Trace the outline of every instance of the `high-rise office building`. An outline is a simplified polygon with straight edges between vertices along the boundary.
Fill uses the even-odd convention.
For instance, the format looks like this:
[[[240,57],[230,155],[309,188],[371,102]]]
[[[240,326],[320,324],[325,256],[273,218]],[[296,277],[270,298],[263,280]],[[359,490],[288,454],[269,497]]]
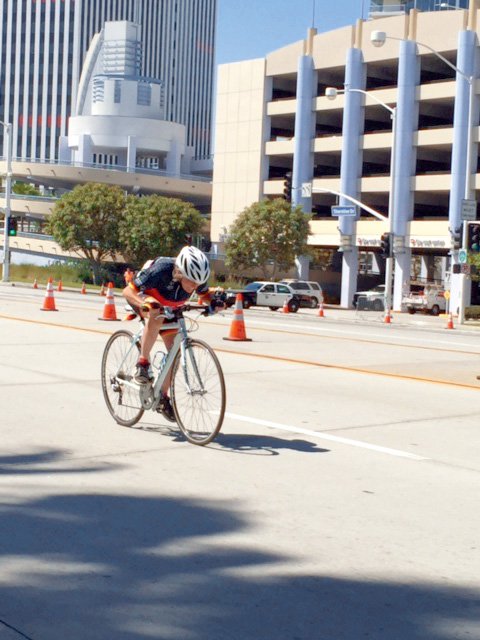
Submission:
[[[12,123],[12,157],[45,160],[57,159],[59,137],[66,136],[69,116],[74,115],[79,78],[92,37],[101,30],[105,21],[129,20],[140,24],[143,44],[141,68],[144,76],[162,79],[164,85],[165,119],[186,125],[188,144],[194,147],[197,158],[210,155],[210,139],[216,7],[216,0],[0,0],[0,120]],[[0,127],[0,148],[3,148],[3,128]]]
[[[441,11],[468,8],[469,4],[469,0],[370,0],[369,13],[369,18],[379,18],[402,14],[407,14],[413,9],[425,12],[436,11]]]

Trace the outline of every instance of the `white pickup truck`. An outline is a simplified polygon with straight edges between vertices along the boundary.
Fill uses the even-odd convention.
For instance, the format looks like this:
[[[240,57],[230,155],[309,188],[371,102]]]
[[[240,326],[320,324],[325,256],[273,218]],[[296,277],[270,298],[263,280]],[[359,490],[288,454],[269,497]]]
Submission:
[[[426,285],[423,287],[416,287],[407,295],[403,297],[402,304],[411,315],[417,312],[429,313],[437,317],[441,312],[446,312],[446,300],[444,296],[444,292],[441,287],[433,285]]]

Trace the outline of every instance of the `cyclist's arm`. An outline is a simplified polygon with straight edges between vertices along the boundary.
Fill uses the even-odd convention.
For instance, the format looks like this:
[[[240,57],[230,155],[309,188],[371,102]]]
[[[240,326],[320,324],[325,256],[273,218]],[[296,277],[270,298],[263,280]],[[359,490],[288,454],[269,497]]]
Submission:
[[[216,313],[217,311],[225,308],[225,303],[214,296],[215,290],[210,289],[206,288],[205,290],[197,290],[198,295],[200,304],[203,304],[209,307],[209,313]]]
[[[129,283],[123,290],[122,294],[125,298],[129,304],[136,306],[141,308],[144,302],[144,298],[140,291],[132,284],[134,283]]]
[[[143,292],[139,291],[133,283],[129,283],[122,292],[128,303],[138,311],[143,312],[147,312],[153,309],[157,310],[161,308],[161,305],[153,298],[149,296],[145,296]]]

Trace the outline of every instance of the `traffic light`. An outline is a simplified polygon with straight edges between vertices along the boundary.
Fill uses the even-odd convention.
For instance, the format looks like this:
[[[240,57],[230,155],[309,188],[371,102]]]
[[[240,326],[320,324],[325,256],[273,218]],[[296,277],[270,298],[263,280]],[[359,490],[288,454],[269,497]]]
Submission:
[[[382,234],[380,243],[381,253],[382,257],[386,258],[391,257],[391,234],[387,232],[386,232]]]
[[[469,236],[468,249],[473,252],[480,252],[480,224],[470,224],[469,227]]]
[[[11,237],[17,236],[17,225],[18,227],[17,219],[11,216],[9,216],[7,222],[7,235]]]
[[[285,175],[284,182],[283,195],[284,199],[288,202],[291,202],[292,190],[292,172],[287,172]]]
[[[455,250],[459,250],[461,248],[462,244],[462,228],[460,227],[455,229],[450,229],[451,239],[452,248]]]

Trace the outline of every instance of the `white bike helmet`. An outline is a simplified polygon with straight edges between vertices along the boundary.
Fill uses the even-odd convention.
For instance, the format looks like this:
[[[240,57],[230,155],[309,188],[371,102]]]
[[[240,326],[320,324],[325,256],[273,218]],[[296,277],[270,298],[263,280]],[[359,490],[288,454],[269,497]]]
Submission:
[[[210,269],[209,262],[205,254],[200,250],[193,246],[185,246],[180,252],[175,260],[175,264],[185,277],[199,285],[207,282],[210,274]]]

